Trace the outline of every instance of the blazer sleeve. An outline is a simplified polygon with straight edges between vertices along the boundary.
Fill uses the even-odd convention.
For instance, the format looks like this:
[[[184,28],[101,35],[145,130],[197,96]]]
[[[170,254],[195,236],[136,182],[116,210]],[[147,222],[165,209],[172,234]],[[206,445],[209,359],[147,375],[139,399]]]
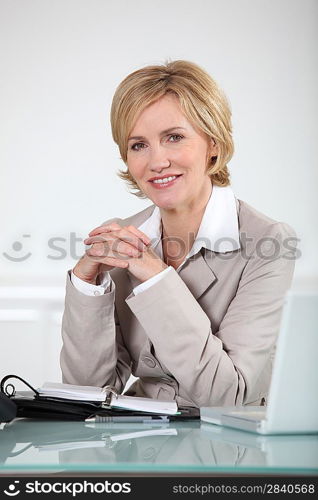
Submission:
[[[122,392],[131,373],[131,358],[124,344],[115,306],[115,282],[111,283],[111,291],[99,296],[89,296],[82,293],[75,288],[71,281],[70,270],[67,275],[65,306],[62,323],[62,334],[63,344],[61,352],[60,361],[63,382],[78,385],[88,385],[100,387],[107,385],[114,385],[118,392]]]
[[[244,268],[236,294],[230,304],[217,332],[212,330],[209,317],[201,307],[176,271],[169,272],[157,283],[147,290],[135,296],[128,296],[126,302],[140,322],[150,339],[155,349],[156,355],[164,364],[174,377],[183,391],[196,406],[244,405],[258,400],[264,391],[264,383],[261,378],[265,368],[269,364],[278,333],[285,294],[291,283],[294,268],[296,248],[290,249],[288,258],[283,244],[283,238],[296,236],[289,226],[276,222],[264,236],[269,243],[268,253],[269,257],[260,256],[255,249]]]

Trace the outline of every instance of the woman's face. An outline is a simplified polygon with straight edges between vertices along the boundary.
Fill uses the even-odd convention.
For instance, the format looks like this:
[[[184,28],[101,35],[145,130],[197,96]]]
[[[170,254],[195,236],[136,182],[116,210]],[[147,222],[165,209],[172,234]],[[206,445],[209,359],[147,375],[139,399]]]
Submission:
[[[207,163],[211,157],[217,155],[217,145],[202,132],[194,128],[182,112],[177,96],[167,94],[146,108],[139,116],[130,135],[128,142],[127,167],[141,190],[157,206],[164,209],[175,209],[179,210],[192,208],[206,193],[209,197],[211,189],[211,181],[206,172]],[[157,183],[152,181],[157,178],[167,179],[163,182]],[[173,176],[178,176],[173,179],[166,180]]]

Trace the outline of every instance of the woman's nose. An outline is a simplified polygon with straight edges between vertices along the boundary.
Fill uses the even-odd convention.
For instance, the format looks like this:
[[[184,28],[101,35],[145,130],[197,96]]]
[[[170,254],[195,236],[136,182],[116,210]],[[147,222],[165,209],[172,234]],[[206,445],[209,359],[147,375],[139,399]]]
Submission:
[[[156,171],[159,170],[169,167],[171,163],[167,155],[167,151],[162,148],[159,147],[154,149],[150,152],[149,163],[149,168]]]

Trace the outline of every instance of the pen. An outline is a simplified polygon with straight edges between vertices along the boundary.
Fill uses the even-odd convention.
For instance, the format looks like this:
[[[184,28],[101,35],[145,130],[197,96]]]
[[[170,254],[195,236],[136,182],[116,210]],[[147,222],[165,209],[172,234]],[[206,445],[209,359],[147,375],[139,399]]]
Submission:
[[[158,416],[154,417],[150,416],[108,416],[96,415],[85,419],[85,422],[90,423],[111,423],[115,422],[130,423],[168,423],[169,421],[168,416]]]

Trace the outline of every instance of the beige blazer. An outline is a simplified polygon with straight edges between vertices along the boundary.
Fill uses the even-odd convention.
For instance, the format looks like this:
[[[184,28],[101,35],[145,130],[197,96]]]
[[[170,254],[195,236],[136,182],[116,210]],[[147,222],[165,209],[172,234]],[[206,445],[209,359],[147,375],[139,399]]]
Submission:
[[[237,200],[241,249],[222,254],[203,249],[191,258],[178,272],[174,269],[151,287],[135,296],[131,290],[140,282],[125,269],[116,268],[110,272],[114,284],[111,291],[97,297],[84,295],[73,286],[68,271],[62,330],[63,342],[61,362],[64,383],[99,386],[110,384],[122,392],[131,373],[138,378],[125,394],[162,399],[176,400],[179,405],[211,406],[265,404],[269,388],[275,344],[279,329],[284,296],[291,283],[295,260],[295,232],[287,225],[273,220],[260,213],[243,201]],[[131,225],[138,227],[149,217],[154,209],[153,205],[126,219],[113,219],[122,226]]]

